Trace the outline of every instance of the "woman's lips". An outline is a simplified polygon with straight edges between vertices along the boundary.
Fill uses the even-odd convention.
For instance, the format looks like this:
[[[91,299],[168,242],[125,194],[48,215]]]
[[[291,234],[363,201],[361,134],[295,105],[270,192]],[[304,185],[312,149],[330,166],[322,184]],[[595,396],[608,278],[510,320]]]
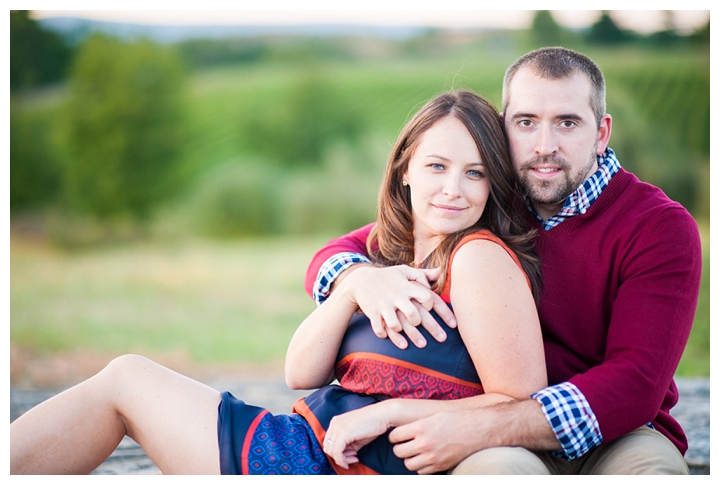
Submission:
[[[434,207],[438,209],[447,211],[458,212],[464,210],[464,207],[450,206],[445,205],[433,204]]]

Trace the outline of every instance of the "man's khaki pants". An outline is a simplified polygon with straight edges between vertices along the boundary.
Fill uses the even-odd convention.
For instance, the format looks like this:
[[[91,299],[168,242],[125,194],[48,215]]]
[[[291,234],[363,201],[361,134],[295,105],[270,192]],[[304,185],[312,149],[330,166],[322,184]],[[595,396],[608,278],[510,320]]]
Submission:
[[[534,452],[518,447],[502,447],[483,450],[468,457],[452,470],[450,474],[467,475],[501,475],[518,474],[541,475],[563,474],[600,475],[628,475],[632,474],[663,475],[689,474],[687,463],[677,449],[664,435],[645,425],[610,443],[601,445],[577,459],[569,461],[547,452]]]

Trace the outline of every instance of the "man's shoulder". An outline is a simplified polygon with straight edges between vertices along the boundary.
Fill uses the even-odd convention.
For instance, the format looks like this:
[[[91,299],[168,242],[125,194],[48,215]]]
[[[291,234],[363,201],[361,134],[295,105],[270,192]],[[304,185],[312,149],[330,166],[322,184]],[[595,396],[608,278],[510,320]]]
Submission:
[[[642,181],[634,174],[624,169],[620,170],[612,180],[608,188],[612,187],[619,189],[618,201],[622,207],[622,212],[631,216],[646,217],[667,213],[667,215],[684,219],[688,218],[694,220],[688,210],[678,202],[668,197],[662,189],[650,183]]]
[[[617,206],[614,211],[611,224],[615,227],[617,234],[632,234],[631,239],[636,241],[657,242],[664,239],[668,242],[682,240],[689,244],[693,241],[699,241],[699,234],[697,224],[694,218],[686,208],[676,201],[669,198],[659,187],[640,180],[632,173],[621,169],[617,175],[622,187],[622,191],[616,201]],[[668,238],[668,234],[672,234],[673,238]]]

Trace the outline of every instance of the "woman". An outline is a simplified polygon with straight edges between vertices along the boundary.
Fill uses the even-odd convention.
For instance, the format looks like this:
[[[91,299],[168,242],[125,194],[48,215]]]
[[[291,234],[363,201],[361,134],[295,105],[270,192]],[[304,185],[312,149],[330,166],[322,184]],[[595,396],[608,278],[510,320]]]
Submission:
[[[89,473],[110,455],[125,434],[137,441],[163,473],[304,473],[363,472],[400,473],[407,471],[382,436],[389,427],[440,411],[487,405],[503,400],[524,397],[546,385],[542,343],[532,294],[538,292],[538,263],[530,251],[531,241],[520,221],[515,180],[497,111],[488,103],[470,92],[441,94],[420,110],[403,130],[390,157],[379,199],[379,222],[372,247],[377,263],[447,268],[437,283],[438,292],[453,305],[458,324],[457,333],[449,332],[448,339],[436,349],[393,356],[380,339],[366,337],[372,330],[362,315],[357,316],[352,275],[300,325],[288,348],[285,377],[291,387],[309,389],[325,386],[295,405],[298,414],[276,417],[137,356],[121,356],[95,376],[37,406],[11,424],[11,473]],[[374,362],[388,373],[389,379],[369,370]],[[373,382],[387,383],[387,393],[379,392]],[[328,386],[337,371],[342,386]],[[398,399],[394,397],[425,397],[430,399]],[[439,359],[441,349],[451,353]]]

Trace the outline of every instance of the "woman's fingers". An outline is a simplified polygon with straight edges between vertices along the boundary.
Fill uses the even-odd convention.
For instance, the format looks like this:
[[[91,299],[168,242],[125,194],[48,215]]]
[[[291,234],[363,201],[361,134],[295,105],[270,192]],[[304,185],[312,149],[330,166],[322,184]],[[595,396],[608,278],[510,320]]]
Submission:
[[[345,446],[338,443],[331,439],[326,435],[323,444],[323,451],[339,466],[345,469],[348,469],[349,465],[345,457],[344,450],[345,452]]]
[[[394,266],[385,268],[363,268],[353,272],[343,284],[351,285],[353,295],[358,305],[370,320],[374,333],[380,338],[388,338],[399,348],[404,349],[408,347],[408,339],[418,347],[426,347],[426,339],[416,327],[421,326],[437,341],[444,342],[447,336],[442,326],[431,314],[432,309],[451,329],[457,326],[454,315],[447,305],[431,288],[431,283],[440,276],[440,269],[418,269],[407,266]]]

